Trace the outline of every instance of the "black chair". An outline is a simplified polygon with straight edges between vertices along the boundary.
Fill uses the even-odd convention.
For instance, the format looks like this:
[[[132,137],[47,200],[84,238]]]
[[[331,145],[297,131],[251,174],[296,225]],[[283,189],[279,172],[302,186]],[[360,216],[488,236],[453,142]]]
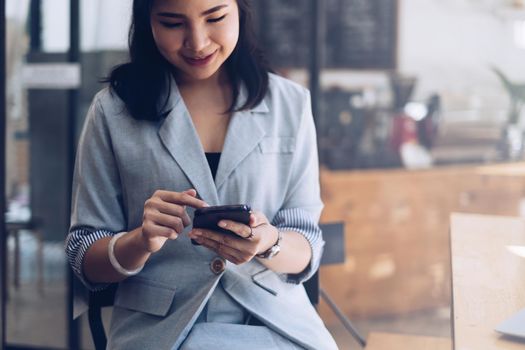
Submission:
[[[364,348],[366,344],[365,338],[361,335],[352,323],[340,309],[334,301],[324,289],[320,286],[319,275],[319,270],[310,279],[303,284],[312,304],[316,307],[319,303],[320,298],[324,300],[329,308],[331,309],[345,328],[359,345]],[[331,223],[329,224],[320,224],[325,242],[325,246],[321,260],[321,265],[328,265],[341,264],[345,262],[344,223]]]
[[[89,293],[89,298],[88,321],[93,342],[96,350],[105,350],[107,345],[107,340],[101,313],[102,308],[112,306],[114,302],[115,293],[118,285],[117,284],[113,284],[101,291]]]
[[[104,290],[97,292],[90,292],[89,297],[89,303],[88,320],[93,342],[96,350],[106,350],[107,340],[101,314],[101,308],[113,305],[117,285],[115,284]],[[323,235],[326,243],[320,265],[337,264],[343,263],[345,259],[344,244],[344,225],[340,223],[322,224],[320,226],[323,231]],[[313,305],[317,306],[321,297],[335,314],[347,330],[360,345],[364,348],[366,344],[365,340],[326,292],[320,287],[319,280],[319,270],[308,281],[303,284],[310,300]]]

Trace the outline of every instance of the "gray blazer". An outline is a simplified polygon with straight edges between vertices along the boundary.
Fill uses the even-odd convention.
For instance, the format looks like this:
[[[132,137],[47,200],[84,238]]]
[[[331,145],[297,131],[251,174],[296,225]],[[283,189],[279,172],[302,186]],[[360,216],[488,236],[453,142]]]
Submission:
[[[173,80],[169,103],[170,114],[161,122],[137,121],[128,115],[121,100],[107,89],[97,94],[88,114],[80,140],[74,178],[71,229],[90,228],[114,233],[133,229],[141,225],[144,202],[158,189],[177,191],[195,188],[202,199],[211,205],[246,203],[263,212],[272,222],[278,220],[280,229],[310,233],[313,226],[315,235],[307,237],[312,247],[313,256],[310,266],[300,275],[280,275],[266,268],[256,260],[237,266],[228,262],[223,273],[215,274],[209,266],[216,254],[201,246],[193,246],[185,233],[174,241],[168,241],[160,251],[152,255],[140,274],[121,282],[117,291],[109,337],[110,349],[172,349],[181,345],[220,279],[224,290],[240,304],[275,331],[308,349],[337,349],[336,344],[308,299],[301,281],[309,277],[318,267],[323,244],[317,224],[322,207],[320,198],[316,138],[308,91],[296,84],[271,74],[269,92],[261,104],[250,110],[235,113],[231,119],[216,176],[214,181],[189,114]],[[240,102],[244,99],[245,91],[241,90]],[[76,256],[73,260],[81,261],[83,256]]]

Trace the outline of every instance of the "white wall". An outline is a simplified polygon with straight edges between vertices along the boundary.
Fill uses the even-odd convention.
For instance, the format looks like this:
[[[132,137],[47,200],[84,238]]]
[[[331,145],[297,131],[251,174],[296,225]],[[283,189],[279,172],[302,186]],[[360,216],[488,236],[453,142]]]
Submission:
[[[25,20],[29,3],[29,0],[7,0],[5,6],[6,16],[8,19],[12,19]]]
[[[486,1],[458,0],[400,0],[399,53],[399,69],[403,72],[419,76],[419,82],[415,97],[422,98],[435,90],[444,97],[447,109],[452,112],[475,109],[481,110],[479,118],[494,118],[501,117],[502,109],[506,108],[508,101],[505,93],[495,75],[490,70],[490,66],[496,66],[503,70],[513,80],[525,82],[525,50],[517,47],[514,42],[513,20],[502,14],[501,10],[505,2],[501,0],[488,5]]]
[[[92,51],[104,49],[126,49],[127,45],[127,35],[131,10],[131,0],[81,0],[81,47],[83,51]],[[69,44],[69,0],[42,0],[43,22],[43,29],[42,38],[44,51],[51,52],[64,52],[68,50]]]
[[[82,47],[84,51],[92,51],[102,49],[127,49],[127,41],[131,12],[131,0],[82,0]]]

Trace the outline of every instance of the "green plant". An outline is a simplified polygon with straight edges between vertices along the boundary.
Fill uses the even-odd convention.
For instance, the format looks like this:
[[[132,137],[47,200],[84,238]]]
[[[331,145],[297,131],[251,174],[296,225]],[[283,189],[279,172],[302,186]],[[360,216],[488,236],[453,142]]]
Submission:
[[[492,69],[499,78],[502,84],[509,95],[510,101],[510,106],[507,123],[510,124],[516,124],[519,122],[521,111],[525,104],[525,84],[521,83],[517,83],[511,82],[503,72],[496,67],[492,67]]]

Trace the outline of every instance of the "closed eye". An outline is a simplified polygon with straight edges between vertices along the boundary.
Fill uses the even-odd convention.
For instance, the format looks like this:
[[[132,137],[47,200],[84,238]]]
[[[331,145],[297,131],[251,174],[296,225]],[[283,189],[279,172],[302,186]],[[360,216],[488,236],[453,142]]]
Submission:
[[[164,22],[160,22],[164,27],[169,28],[178,28],[183,26],[183,23],[176,23]]]
[[[223,16],[216,18],[212,18],[208,19],[209,24],[210,23],[214,23],[222,21],[226,16],[227,15],[223,15]]]

